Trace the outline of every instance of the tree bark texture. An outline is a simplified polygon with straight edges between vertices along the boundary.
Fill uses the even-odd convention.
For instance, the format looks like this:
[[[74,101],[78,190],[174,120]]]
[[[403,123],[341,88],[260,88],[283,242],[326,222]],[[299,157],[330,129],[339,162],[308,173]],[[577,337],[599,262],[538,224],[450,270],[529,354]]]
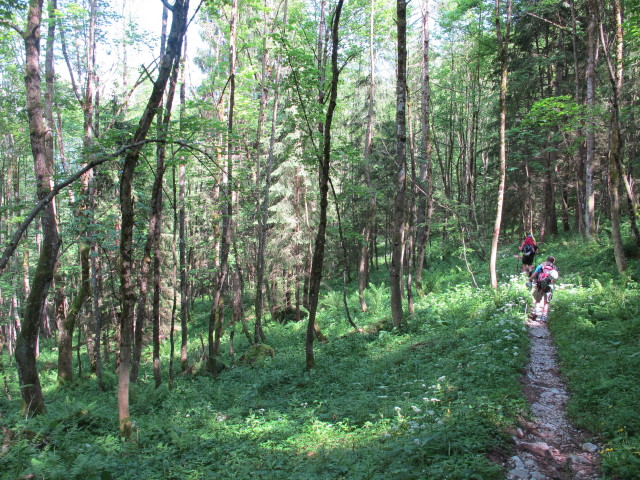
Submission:
[[[397,20],[397,47],[398,57],[396,91],[396,182],[394,208],[394,218],[392,236],[392,258],[390,270],[391,308],[392,319],[394,327],[400,327],[403,322],[402,291],[402,264],[404,245],[406,209],[407,170],[406,159],[406,144],[407,140],[406,127],[406,110],[407,106],[406,75],[407,50],[406,43],[406,36],[407,28],[406,24],[407,16],[406,10],[407,4],[406,0],[397,0],[396,6]]]
[[[45,405],[36,364],[36,347],[42,314],[53,277],[60,245],[56,221],[55,202],[51,201],[42,209],[41,218],[43,237],[37,267],[30,286],[30,292],[27,298],[21,330],[17,338],[15,353],[21,390],[23,411],[27,414],[37,414],[45,412]],[[42,19],[43,0],[31,0],[29,4],[26,30],[23,34],[26,56],[25,71],[25,79],[31,148],[33,157],[38,200],[45,198],[52,189],[53,166],[52,157],[46,152],[47,138],[53,134],[44,124],[39,66],[40,44],[40,27]]]

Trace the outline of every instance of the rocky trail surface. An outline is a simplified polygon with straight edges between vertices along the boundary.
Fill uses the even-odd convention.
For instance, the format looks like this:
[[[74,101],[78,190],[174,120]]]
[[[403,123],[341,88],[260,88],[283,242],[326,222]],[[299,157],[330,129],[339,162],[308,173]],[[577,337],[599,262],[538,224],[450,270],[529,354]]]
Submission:
[[[556,350],[546,324],[529,319],[527,323],[531,340],[530,362],[523,377],[523,388],[531,407],[531,421],[523,420],[513,436],[515,444],[513,455],[508,459],[506,464],[507,480],[543,480],[547,479],[568,480],[594,480],[600,478],[599,469],[598,446],[590,441],[590,436],[572,426],[566,416],[566,406],[568,394],[556,363]]]

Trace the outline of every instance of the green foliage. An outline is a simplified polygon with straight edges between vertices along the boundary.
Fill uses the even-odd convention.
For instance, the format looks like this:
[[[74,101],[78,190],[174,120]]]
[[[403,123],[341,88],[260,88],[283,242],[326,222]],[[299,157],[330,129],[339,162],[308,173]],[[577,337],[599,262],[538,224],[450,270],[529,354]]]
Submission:
[[[305,373],[300,349],[306,324],[268,324],[267,333],[276,356],[258,365],[229,368],[215,379],[207,375],[178,376],[174,391],[154,388],[148,362],[141,364],[140,383],[131,389],[131,410],[135,422],[133,443],[122,443],[117,437],[115,378],[106,382],[108,391],[101,393],[93,379],[84,378],[66,387],[55,386],[55,376],[41,376],[50,400],[48,414],[32,419],[2,418],[3,426],[13,431],[34,431],[33,435],[18,434],[0,460],[3,471],[15,477],[30,474],[52,478],[143,478],[147,479],[218,478],[388,478],[389,474],[404,478],[501,478],[501,469],[482,455],[499,445],[507,446],[506,430],[524,407],[517,376],[526,359],[527,336],[522,327],[522,299],[516,288],[501,299],[507,305],[495,312],[495,295],[486,290],[449,286],[418,300],[416,314],[406,332],[388,330],[388,287],[381,282],[367,291],[370,313],[356,315],[355,321],[369,333],[354,332],[344,319],[341,296],[334,293],[322,299],[318,322],[330,341],[317,347],[318,370]],[[196,304],[193,314],[191,355],[199,350],[198,331],[206,328],[207,306]],[[18,411],[18,401],[2,401],[2,411]],[[351,290],[347,299],[355,313],[357,291]],[[236,334],[238,352],[245,350],[243,337]],[[50,355],[43,355],[42,362],[50,361]],[[163,367],[167,364],[164,346]]]
[[[307,323],[266,324],[268,341],[276,356],[250,366],[236,365],[213,378],[206,373],[177,376],[174,390],[153,385],[150,361],[141,365],[140,382],[131,389],[131,412],[135,421],[133,442],[123,444],[117,435],[116,398],[117,379],[111,370],[105,369],[106,392],[100,392],[93,376],[62,387],[57,385],[54,370],[41,369],[49,413],[33,419],[18,418],[19,399],[0,399],[0,409],[8,414],[0,419],[8,447],[0,457],[0,468],[12,478],[31,474],[48,478],[143,478],[148,479],[263,478],[288,479],[381,478],[432,479],[504,478],[501,467],[488,460],[489,454],[510,449],[509,430],[529,411],[518,380],[527,361],[528,335],[523,320],[529,293],[518,275],[513,275],[513,258],[505,251],[499,256],[500,290],[473,287],[463,261],[434,244],[423,277],[425,293],[416,295],[415,312],[404,331],[393,330],[389,321],[389,292],[381,273],[373,272],[374,282],[365,293],[370,310],[359,313],[356,285],[350,285],[347,299],[355,321],[363,332],[354,332],[345,320],[340,288],[321,297],[317,321],[330,342],[316,345],[317,370],[305,372],[302,346]],[[571,239],[542,244],[541,257],[551,253],[557,256],[562,277],[553,299],[550,325],[558,346],[561,366],[572,393],[568,411],[576,423],[601,437],[605,474],[630,479],[639,475],[638,371],[640,367],[640,288],[631,275],[623,282],[617,277],[605,237],[584,245]],[[209,306],[197,302],[192,313],[190,359],[199,358],[199,333],[206,333]],[[483,286],[489,282],[474,254],[469,251],[470,266]],[[40,361],[44,368],[56,357],[44,344]],[[236,335],[236,351],[246,351],[249,346],[242,335]],[[11,392],[18,391],[15,371],[7,370]],[[168,362],[168,345],[163,345],[161,357],[164,370]],[[225,353],[220,361],[231,365]]]
[[[26,10],[27,4],[27,0],[0,0],[0,19],[4,20],[8,20],[12,19],[16,12],[20,12]]]
[[[637,478],[640,474],[640,422],[637,413],[640,408],[640,386],[637,379],[637,373],[640,369],[640,287],[632,281],[623,287],[612,282],[602,283],[595,279],[589,288],[570,286],[559,296],[558,314],[551,327],[558,344],[563,371],[569,380],[573,394],[568,405],[569,412],[580,426],[602,436],[604,440],[602,462],[605,473],[621,478]]]

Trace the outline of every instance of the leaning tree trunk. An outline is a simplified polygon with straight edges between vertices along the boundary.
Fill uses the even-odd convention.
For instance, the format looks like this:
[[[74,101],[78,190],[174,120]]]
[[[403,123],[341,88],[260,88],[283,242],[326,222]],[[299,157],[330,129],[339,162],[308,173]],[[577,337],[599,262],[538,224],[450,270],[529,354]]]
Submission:
[[[310,274],[309,297],[309,315],[307,327],[305,347],[306,355],[306,370],[315,369],[315,359],[313,345],[316,332],[315,324],[324,257],[325,242],[327,222],[329,176],[331,153],[331,128],[333,116],[337,103],[337,92],[339,76],[338,59],[338,30],[343,0],[338,0],[334,14],[332,25],[332,47],[331,58],[332,76],[329,100],[323,131],[323,155],[321,165],[319,182],[320,190],[320,217],[315,241]]]
[[[508,45],[510,34],[511,0],[507,0],[507,18],[504,38],[502,34],[500,15],[500,0],[495,0],[495,12],[496,32],[499,50],[501,69],[500,100],[500,117],[499,136],[500,148],[499,152],[500,174],[496,213],[491,249],[490,264],[490,269],[491,285],[494,289],[498,289],[498,283],[496,267],[499,238],[500,234],[506,177],[506,102],[508,71]]]
[[[397,41],[398,59],[396,93],[396,190],[395,194],[392,257],[390,272],[391,310],[393,325],[398,328],[403,322],[402,291],[402,262],[404,245],[406,206],[406,191],[407,187],[406,174],[406,143],[407,139],[406,128],[406,66],[407,58],[406,35],[406,10],[407,4],[406,0],[397,0]]]
[[[25,307],[22,327],[16,341],[15,353],[21,390],[23,411],[28,414],[37,414],[45,412],[45,405],[36,364],[36,347],[41,319],[49,288],[53,279],[60,243],[57,227],[55,203],[52,199],[42,210],[41,217],[43,236],[38,263],[30,288]],[[29,4],[26,31],[21,33],[24,39],[26,56],[25,81],[27,97],[27,109],[38,201],[43,199],[51,192],[53,179],[53,155],[48,155],[46,150],[47,138],[52,135],[50,127],[45,126],[43,115],[41,85],[39,67],[40,41],[40,27],[42,19],[42,0],[30,0]]]
[[[133,318],[136,299],[135,286],[132,277],[134,210],[133,199],[133,181],[135,169],[145,140],[163,96],[175,59],[180,55],[183,38],[186,31],[189,0],[175,0],[171,9],[173,17],[165,54],[160,61],[159,72],[146,106],[133,137],[133,145],[128,149],[124,161],[120,181],[120,202],[122,218],[120,241],[121,268],[120,273],[121,306],[120,321],[120,348],[118,378],[118,408],[120,435],[128,440],[131,436],[132,428],[129,410],[129,377],[131,362],[132,334]]]

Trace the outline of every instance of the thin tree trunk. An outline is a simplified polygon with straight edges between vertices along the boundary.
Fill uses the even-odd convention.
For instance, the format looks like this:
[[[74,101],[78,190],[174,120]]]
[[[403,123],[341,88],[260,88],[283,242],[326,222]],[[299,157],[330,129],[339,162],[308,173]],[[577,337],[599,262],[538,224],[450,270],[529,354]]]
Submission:
[[[153,226],[153,293],[152,314],[153,328],[153,371],[156,389],[161,385],[160,364],[160,308],[161,286],[161,242],[163,199],[163,178],[166,167],[165,161],[166,153],[166,147],[164,143],[158,143],[156,171],[152,199],[152,217],[156,216],[156,220]],[[163,140],[167,139],[173,103],[181,65],[181,59],[178,55],[174,60],[173,70],[169,84],[169,90],[166,99],[164,113],[160,127],[159,137]],[[166,6],[163,13],[163,22],[167,13]]]
[[[173,262],[172,277],[171,281],[173,293],[169,338],[170,344],[169,367],[169,390],[173,389],[174,383],[174,366],[175,344],[175,323],[177,307],[177,300],[178,290],[177,285],[178,255],[176,249],[179,225],[178,216],[177,188],[176,177],[176,166],[173,164],[172,171],[173,222],[172,243],[172,258]],[[184,76],[183,81],[181,88],[184,88]],[[181,118],[182,116],[182,107],[181,109]],[[183,72],[184,70],[184,62],[183,64]]]
[[[269,202],[269,195],[271,183],[271,173],[273,168],[276,137],[276,128],[279,100],[279,87],[281,75],[281,60],[279,56],[276,65],[271,122],[271,127],[268,157],[265,174],[263,197],[260,209],[259,222],[259,241],[257,257],[256,278],[255,316],[256,316],[254,329],[253,342],[257,344],[265,341],[266,337],[262,325],[262,317],[264,309],[264,275],[267,239]],[[283,23],[286,26],[288,19],[288,2],[285,0],[284,4]]]
[[[407,91],[407,118],[409,129],[409,133],[408,137],[411,174],[411,183],[413,187],[410,191],[407,207],[407,223],[405,230],[407,238],[404,250],[406,257],[406,262],[403,257],[403,265],[406,265],[407,272],[406,285],[407,305],[408,313],[412,316],[415,312],[413,298],[413,273],[414,263],[416,226],[413,224],[416,210],[416,198],[419,193],[416,171],[415,150],[415,145],[413,129],[413,121],[409,91]]]
[[[502,214],[506,176],[506,103],[508,72],[508,47],[510,35],[511,11],[511,0],[507,0],[507,15],[504,38],[502,34],[500,0],[495,0],[495,12],[496,32],[499,51],[501,69],[499,143],[500,141],[499,159],[500,165],[499,169],[500,175],[495,222],[494,226],[491,249],[490,268],[491,285],[494,289],[498,289],[498,281],[496,267],[498,248],[502,218]]]
[[[133,358],[130,378],[133,383],[137,382],[139,366],[143,345],[143,339],[144,327],[147,320],[147,310],[148,288],[149,281],[155,282],[155,246],[160,229],[162,202],[162,184],[165,168],[164,164],[165,148],[163,144],[158,144],[156,151],[156,172],[150,201],[151,207],[151,214],[141,264],[139,283],[140,292],[137,303],[135,321]],[[168,17],[168,9],[164,5],[162,17],[162,30],[160,42],[160,58],[164,55],[166,39],[166,33]],[[159,114],[157,121],[160,137],[166,137],[163,118]],[[171,83],[177,73],[177,59],[172,71]],[[157,384],[160,379],[156,378]],[[172,83],[173,89],[176,86]],[[170,110],[170,106],[166,107]],[[154,257],[152,260],[152,252]]]
[[[180,310],[181,332],[181,371],[184,372],[188,369],[188,326],[189,306],[188,293],[187,270],[185,227],[185,166],[183,162],[179,166],[179,246],[180,280]]]
[[[220,254],[220,264],[215,283],[215,291],[209,321],[209,349],[208,368],[211,373],[218,375],[220,366],[216,363],[220,352],[220,345],[224,322],[223,313],[222,297],[227,280],[228,270],[228,260],[231,243],[231,237],[233,209],[233,140],[235,93],[236,43],[238,12],[238,5],[237,0],[232,0],[229,48],[230,52],[228,123],[227,128],[227,169],[225,177],[225,200],[226,204],[224,208]]]
[[[374,29],[375,5],[375,0],[371,0],[370,9],[369,42],[369,56],[370,64],[368,96],[368,108],[364,155],[364,167],[365,183],[369,195],[365,225],[362,232],[360,262],[359,267],[358,284],[360,305],[363,312],[367,312],[367,306],[364,295],[364,291],[368,286],[370,274],[369,275],[370,253],[369,246],[371,239],[371,232],[375,222],[377,206],[377,199],[376,194],[371,187],[371,158],[373,143],[374,111],[375,81]]]
[[[72,361],[73,347],[72,343],[74,330],[81,312],[82,306],[90,294],[89,265],[89,258],[90,246],[82,241],[79,246],[80,251],[81,277],[80,289],[70,306],[65,321],[60,325],[58,349],[58,382],[63,383],[73,380]]]
[[[48,5],[48,27],[47,42],[45,62],[45,85],[44,104],[45,120],[52,129],[55,124],[53,114],[54,81],[55,77],[54,62],[55,16],[55,11],[57,8],[56,0],[51,0]],[[67,316],[68,304],[65,292],[64,277],[57,268],[54,277],[55,292],[54,299],[54,309],[59,338],[67,321]],[[68,358],[64,363],[65,367],[64,372],[69,374],[70,379],[72,372],[71,354],[69,350]],[[51,143],[46,146],[48,150],[54,151],[54,139],[52,134],[49,139]],[[63,148],[60,148],[60,158],[64,160]],[[65,173],[67,173],[66,164],[63,160],[62,163]],[[58,379],[60,379],[60,367],[58,373]],[[73,343],[69,340],[69,347]],[[60,140],[60,146],[63,142]],[[73,199],[71,203],[73,206]]]
[[[584,213],[585,201],[584,197],[585,193],[584,176],[585,170],[584,166],[586,151],[584,142],[581,143],[576,154],[577,158],[576,173],[576,224],[578,232],[582,235],[586,229],[584,225],[585,216]],[[574,1],[570,0],[572,23],[572,48],[573,54],[575,91],[574,96],[574,101],[578,104],[581,102],[580,97],[580,76],[578,58],[578,48],[577,19]],[[582,137],[583,133],[582,129],[578,129],[576,133],[577,137]]]
[[[265,182],[262,201],[258,195],[257,201],[257,221],[258,249],[256,257],[256,292],[254,304],[255,320],[253,343],[257,344],[263,341],[264,335],[262,324],[262,318],[264,306],[263,294],[264,288],[264,274],[268,212],[272,152],[271,145],[275,142],[274,135],[275,125],[272,121],[270,145],[265,175]],[[268,96],[267,81],[267,65],[269,57],[267,28],[268,20],[269,1],[265,0],[265,6],[263,32],[262,61],[260,83],[260,103],[256,136],[256,148],[257,152],[256,159],[257,170],[256,179],[258,183],[262,180],[260,172],[261,166],[261,154],[262,150],[261,141],[262,128]],[[278,85],[279,64],[276,64],[276,78],[275,87],[277,92]],[[274,100],[273,118],[275,118],[277,105],[277,94],[276,92]]]
[[[118,375],[118,408],[120,435],[127,440],[131,437],[132,429],[129,408],[129,379],[131,359],[133,317],[136,295],[132,278],[134,209],[132,191],[134,173],[142,147],[141,143],[147,135],[158,107],[161,101],[175,60],[180,54],[184,35],[186,31],[189,0],[175,0],[172,8],[173,18],[165,55],[161,58],[158,76],[133,138],[134,147],[128,150],[125,156],[120,181],[120,203],[122,215],[120,242],[121,267],[120,276],[121,294],[120,333],[120,349]]]
[[[318,298],[320,287],[324,257],[328,202],[329,175],[331,156],[331,128],[333,117],[337,102],[337,95],[339,75],[338,62],[338,30],[343,0],[338,0],[334,14],[331,32],[332,43],[331,60],[332,79],[331,81],[329,101],[323,131],[323,153],[319,180],[320,194],[320,207],[318,228],[316,236],[311,267],[309,291],[309,315],[307,327],[305,347],[306,357],[306,370],[315,368],[315,357],[313,349],[313,345],[317,330],[315,321],[317,312]]]
[[[585,234],[587,239],[592,238],[595,232],[595,192],[594,187],[595,147],[595,113],[596,59],[598,47],[598,43],[596,29],[596,23],[597,11],[596,0],[589,0],[588,4],[589,10],[587,30],[587,57],[586,80],[586,106],[587,110],[586,141],[586,155],[584,167],[585,195],[585,201],[586,203],[584,212]]]
[[[421,189],[418,205],[416,225],[417,231],[417,248],[415,272],[416,284],[419,290],[422,286],[422,273],[424,268],[426,252],[426,245],[429,239],[431,218],[433,210],[433,189],[432,172],[430,118],[430,105],[429,51],[430,39],[429,23],[430,9],[430,0],[425,0],[422,4],[422,45],[421,66],[422,70],[421,87],[421,137],[420,168],[418,182]]]
[[[99,290],[100,284],[98,281],[99,274],[97,256],[97,244],[95,239],[96,223],[94,214],[95,210],[95,176],[90,180],[89,189],[89,202],[91,237],[91,249],[92,253],[90,256],[91,284],[92,298],[92,309],[94,325],[95,367],[96,375],[100,389],[104,391],[104,386],[102,378],[101,338],[102,330],[102,322],[100,308],[101,291]]]
[[[607,60],[613,96],[611,119],[611,128],[608,173],[609,171],[609,189],[611,205],[611,226],[615,260],[619,272],[623,273],[627,268],[627,263],[624,252],[620,224],[620,209],[619,188],[621,177],[625,177],[622,161],[622,149],[623,144],[619,114],[620,110],[620,95],[623,84],[623,39],[622,16],[620,0],[613,0],[613,22],[615,26],[614,43],[615,63],[611,61],[606,44],[602,20],[600,22],[600,34]]]

